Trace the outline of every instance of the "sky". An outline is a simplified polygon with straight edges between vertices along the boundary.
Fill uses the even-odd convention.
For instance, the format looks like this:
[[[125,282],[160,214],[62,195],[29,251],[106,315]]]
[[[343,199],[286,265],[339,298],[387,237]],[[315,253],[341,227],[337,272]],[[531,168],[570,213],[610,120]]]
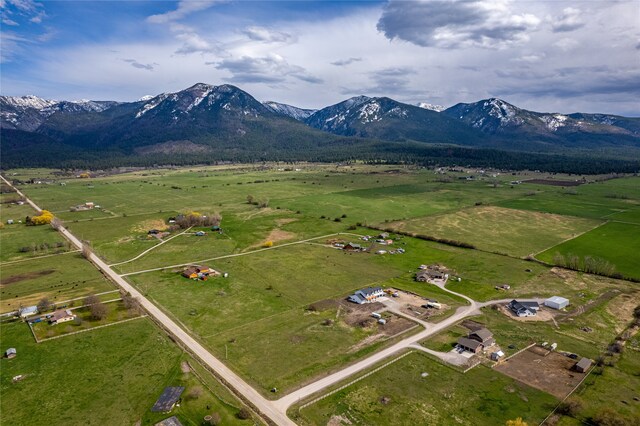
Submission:
[[[34,95],[49,99],[66,100],[79,99],[133,101],[143,96],[182,90],[196,83],[233,84],[262,101],[272,100],[306,108],[321,108],[357,95],[386,96],[407,103],[427,102],[448,107],[460,102],[473,102],[495,96],[522,108],[543,112],[598,112],[640,117],[640,0],[541,1],[525,0],[323,1],[253,1],[231,0],[188,1],[64,1],[0,0],[0,94],[13,96]]]

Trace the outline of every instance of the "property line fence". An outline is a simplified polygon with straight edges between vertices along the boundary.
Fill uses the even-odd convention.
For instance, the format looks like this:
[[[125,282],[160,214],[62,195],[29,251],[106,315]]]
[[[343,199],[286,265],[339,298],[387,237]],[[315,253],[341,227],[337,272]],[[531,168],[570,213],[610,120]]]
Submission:
[[[338,388],[331,391],[300,406],[297,411],[299,411],[332,395],[362,380],[396,362],[410,354],[415,351],[409,351],[380,366],[353,380],[343,385]]]

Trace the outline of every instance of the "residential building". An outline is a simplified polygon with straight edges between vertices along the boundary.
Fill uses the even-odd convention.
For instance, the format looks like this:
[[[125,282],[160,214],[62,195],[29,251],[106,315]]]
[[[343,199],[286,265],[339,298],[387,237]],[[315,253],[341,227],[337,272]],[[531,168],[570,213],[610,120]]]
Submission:
[[[154,405],[151,409],[152,412],[162,412],[166,413],[171,411],[180,400],[181,395],[185,389],[185,387],[178,386],[176,387],[166,387]]]
[[[514,299],[507,306],[516,316],[520,317],[524,317],[535,316],[540,307],[537,302],[521,302]]]
[[[473,331],[469,333],[468,338],[482,343],[485,348],[494,345],[495,343],[492,332],[491,332],[486,328],[480,328],[480,329]]]
[[[23,307],[19,309],[18,313],[21,318],[25,318],[29,316],[34,315],[38,313],[38,309],[37,306],[29,306],[27,307]]]
[[[384,296],[384,293],[381,287],[370,287],[357,291],[348,297],[348,300],[354,303],[361,304],[367,303],[371,303],[375,301],[380,297]]]
[[[194,265],[185,269],[181,274],[185,278],[206,280],[210,276],[219,276],[221,273],[207,266],[200,266]]]
[[[460,337],[457,342],[458,346],[466,351],[474,353],[482,352],[483,348],[483,344],[479,341],[464,337]]]
[[[72,311],[68,309],[66,310],[60,309],[62,310],[56,310],[49,318],[49,324],[54,325],[74,320],[76,319],[76,315],[72,313]]]

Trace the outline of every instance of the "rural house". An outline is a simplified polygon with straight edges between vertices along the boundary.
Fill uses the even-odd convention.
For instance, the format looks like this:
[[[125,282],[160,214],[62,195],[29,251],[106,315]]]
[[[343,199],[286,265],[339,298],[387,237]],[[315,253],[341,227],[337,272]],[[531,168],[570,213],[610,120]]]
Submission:
[[[554,296],[550,298],[545,300],[544,305],[553,309],[559,310],[564,308],[569,305],[569,300],[565,298],[558,296]]]
[[[464,337],[460,337],[457,342],[458,346],[464,350],[469,352],[476,353],[480,352],[483,348],[483,344],[476,340]]]
[[[428,269],[423,269],[417,273],[415,279],[420,282],[428,282],[432,283],[436,280],[446,280],[448,275],[443,272],[438,270]]]
[[[199,266],[195,265],[187,268],[180,274],[185,278],[206,280],[210,276],[219,276],[221,273],[207,266]]]
[[[384,296],[384,293],[381,287],[369,287],[364,289],[356,291],[356,292],[348,297],[348,300],[354,303],[361,304],[368,303],[372,303],[380,297]]]
[[[363,249],[363,247],[361,245],[352,243],[348,243],[344,245],[343,250],[348,251],[362,251]]]
[[[176,416],[172,416],[170,417],[165,419],[155,424],[154,426],[183,426],[182,424]],[[205,419],[206,421],[206,416]]]
[[[51,325],[55,325],[66,322],[76,319],[76,315],[71,312],[71,310],[61,310],[63,309],[55,311],[48,319]]]
[[[485,328],[481,328],[468,334],[468,337],[473,340],[475,340],[483,344],[484,347],[488,347],[494,345],[495,343],[492,332]]]
[[[507,306],[516,316],[520,317],[524,317],[535,316],[539,308],[539,304],[536,302],[520,302],[514,299]]]

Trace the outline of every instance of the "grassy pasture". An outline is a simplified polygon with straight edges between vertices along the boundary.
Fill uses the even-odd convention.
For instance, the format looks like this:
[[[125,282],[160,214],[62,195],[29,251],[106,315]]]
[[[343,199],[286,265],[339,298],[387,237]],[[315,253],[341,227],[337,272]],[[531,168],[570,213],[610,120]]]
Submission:
[[[550,263],[554,263],[554,255],[558,253],[565,255],[576,255],[582,258],[588,256],[602,258],[615,265],[616,271],[626,276],[640,279],[640,225],[615,222],[610,222],[578,237],[551,248],[536,256],[540,259]]]
[[[102,276],[95,268],[78,253],[70,253],[68,254],[60,255],[2,266],[1,279],[2,277],[0,304],[0,313],[15,311],[21,306],[35,305],[42,297],[47,297],[54,303],[116,289],[113,285]]]
[[[144,418],[143,424],[153,424],[166,416],[152,415],[149,410],[166,385],[187,385],[189,389],[202,386],[201,382],[180,373],[180,362],[185,359],[178,347],[173,344],[148,320],[143,319],[38,344],[34,342],[26,324],[18,322],[0,324],[2,348],[15,347],[18,353],[17,358],[0,360],[0,388],[2,395],[0,402],[3,423],[18,424],[47,424],[53,419],[69,424],[102,425],[107,418],[111,424],[132,424]],[[212,405],[211,411],[218,411],[229,424],[238,424],[233,416],[237,409],[225,403],[206,389],[198,400],[186,400],[176,412],[184,424],[198,425],[206,412],[205,405]],[[215,392],[227,401],[234,401],[219,385]],[[11,378],[20,374],[26,377],[14,385]]]
[[[476,207],[447,214],[413,219],[405,221],[394,222],[388,225],[395,229],[443,238],[461,241],[472,244],[480,249],[493,252],[498,252],[520,257],[543,250],[571,237],[595,227],[599,222],[593,220],[496,207]]]
[[[5,262],[32,258],[62,252],[68,251],[69,247],[65,240],[52,228],[48,225],[32,226],[16,223],[12,225],[7,225],[2,229],[0,229],[0,245],[2,249],[0,252],[0,261]],[[25,251],[20,250],[24,247]]]
[[[540,422],[555,405],[557,399],[547,394],[522,384],[484,366],[479,366],[463,374],[432,360],[422,353],[413,353],[374,374],[324,399],[301,410],[296,419],[303,425],[327,424],[334,416],[341,416],[356,424],[396,425],[441,424],[458,423],[462,424],[489,425],[504,424],[507,420],[521,417],[531,424]],[[387,404],[380,402],[383,397],[390,399]],[[422,377],[423,372],[429,373],[427,377]]]

